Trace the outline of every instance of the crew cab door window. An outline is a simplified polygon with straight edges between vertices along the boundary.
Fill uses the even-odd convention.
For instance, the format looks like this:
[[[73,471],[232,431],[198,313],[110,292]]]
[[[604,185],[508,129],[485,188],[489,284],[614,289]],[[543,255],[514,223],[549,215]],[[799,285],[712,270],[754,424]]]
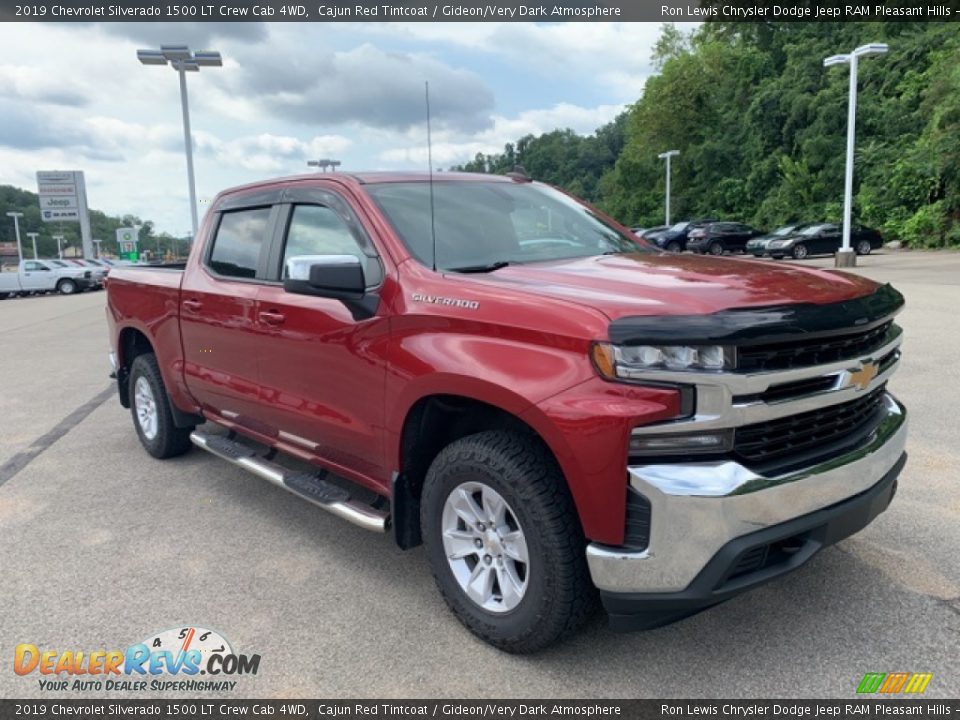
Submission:
[[[38,262],[27,262],[24,266],[24,270],[28,272],[41,271],[50,271],[47,267]]]
[[[256,278],[262,250],[264,249],[271,211],[271,207],[263,207],[226,212],[222,214],[207,262],[208,267],[219,275],[226,277],[251,279]]]

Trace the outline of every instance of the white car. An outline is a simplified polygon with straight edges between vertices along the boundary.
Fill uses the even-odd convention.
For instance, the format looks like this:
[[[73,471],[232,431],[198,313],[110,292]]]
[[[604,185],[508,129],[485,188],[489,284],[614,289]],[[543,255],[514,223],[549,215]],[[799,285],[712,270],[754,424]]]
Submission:
[[[101,287],[103,277],[97,277],[94,269],[68,265],[60,261],[42,260],[22,260],[16,271],[0,273],[0,297],[5,297],[11,294],[21,294],[56,291],[62,294],[73,294],[83,290]]]

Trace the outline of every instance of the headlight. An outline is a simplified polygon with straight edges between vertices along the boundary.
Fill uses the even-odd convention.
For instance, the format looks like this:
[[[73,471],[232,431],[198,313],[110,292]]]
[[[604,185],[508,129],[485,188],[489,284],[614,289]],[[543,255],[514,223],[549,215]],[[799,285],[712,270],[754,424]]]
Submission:
[[[734,365],[735,352],[731,346],[713,345],[690,346],[682,345],[644,345],[628,346],[605,343],[595,343],[592,348],[592,356],[594,364],[600,374],[609,379],[629,379],[654,371],[718,371],[732,369]]]
[[[768,247],[774,248],[778,248],[783,247],[791,242],[790,240],[774,240],[769,243]]]

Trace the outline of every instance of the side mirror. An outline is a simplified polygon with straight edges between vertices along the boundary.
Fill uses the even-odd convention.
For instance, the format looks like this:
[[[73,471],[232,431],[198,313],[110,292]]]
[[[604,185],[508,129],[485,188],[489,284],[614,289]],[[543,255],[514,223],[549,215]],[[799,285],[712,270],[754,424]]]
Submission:
[[[284,288],[287,292],[328,297],[339,297],[343,294],[362,295],[366,289],[363,267],[358,257],[351,255],[314,255],[293,257],[287,260]]]
[[[330,298],[340,300],[351,312],[356,320],[365,319],[374,316],[379,303],[379,296],[375,293],[367,293],[364,266],[359,257],[351,255],[306,255],[292,257],[286,261],[284,284],[284,290],[288,293]]]

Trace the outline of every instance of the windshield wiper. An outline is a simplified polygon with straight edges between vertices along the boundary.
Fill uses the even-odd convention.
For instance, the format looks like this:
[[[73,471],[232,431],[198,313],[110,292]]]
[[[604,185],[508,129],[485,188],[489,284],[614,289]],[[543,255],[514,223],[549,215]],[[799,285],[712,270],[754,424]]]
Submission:
[[[489,273],[507,266],[511,265],[511,261],[497,261],[487,264],[483,264],[464,266],[460,267],[448,268],[449,271],[460,273]]]

